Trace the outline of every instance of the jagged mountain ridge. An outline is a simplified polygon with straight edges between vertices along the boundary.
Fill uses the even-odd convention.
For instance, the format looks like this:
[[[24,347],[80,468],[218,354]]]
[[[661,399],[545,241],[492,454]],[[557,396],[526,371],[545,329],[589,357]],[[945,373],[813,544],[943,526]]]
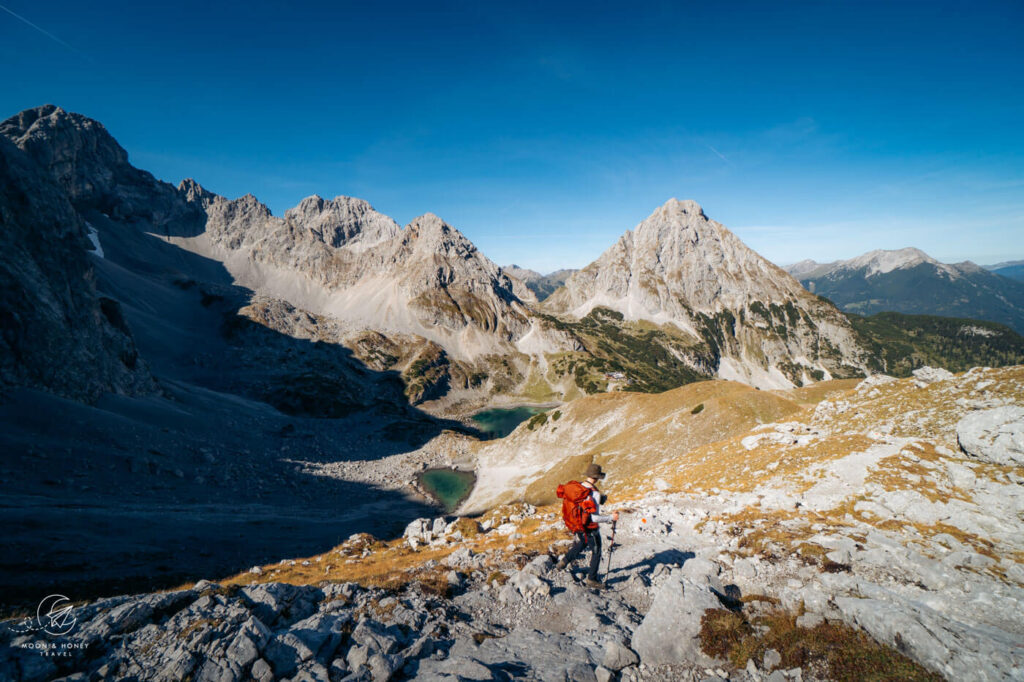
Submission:
[[[342,343],[363,357],[380,357],[384,347],[401,347],[390,370],[400,371],[414,400],[443,397],[454,391],[516,393],[531,385],[533,394],[559,398],[578,390],[602,390],[600,377],[627,368],[645,347],[686,366],[672,371],[682,381],[713,374],[766,386],[788,385],[862,371],[861,350],[847,335],[847,322],[745,246],[723,227],[706,219],[696,203],[671,201],[637,229],[609,251],[635,255],[636,282],[646,283],[653,297],[633,296],[624,308],[628,318],[670,323],[681,330],[631,331],[647,338],[622,344],[609,355],[605,334],[619,335],[611,318],[585,330],[555,321],[548,314],[587,281],[594,267],[577,274],[539,310],[533,292],[483,255],[464,235],[433,214],[424,214],[403,228],[361,199],[308,197],[278,218],[252,195],[228,200],[187,179],[176,188],[131,165],[124,150],[100,123],[49,105],[24,112],[0,124],[0,131],[22,146],[64,187],[76,210],[97,224],[100,239],[125,239],[129,228],[201,257],[204,272],[181,274],[187,280],[205,281],[209,267],[224,266],[232,284],[244,286],[262,299],[284,301],[299,311],[332,319],[331,343]],[[665,271],[666,254],[687,254],[686,245],[698,237],[704,239],[681,270]],[[116,264],[140,271],[153,269],[138,253],[114,249]],[[278,331],[294,337],[294,315],[255,315],[260,324],[284,324]],[[597,278],[610,292],[620,286],[614,266]],[[616,309],[615,301],[605,294],[590,302]],[[377,348],[364,352],[373,333],[385,335]],[[652,371],[666,367],[663,360],[653,360]],[[666,211],[688,220],[665,220]],[[577,359],[593,365],[581,372]]]
[[[875,250],[852,259],[823,264],[808,260],[786,267],[808,290],[834,301],[844,311],[865,315],[887,311],[989,320],[1007,325],[1019,332],[1024,332],[1024,283],[992,273],[969,261],[953,264],[942,263],[915,247],[896,250]]]
[[[542,307],[555,313],[580,318],[599,306],[616,310],[629,319],[673,324],[697,339],[712,340],[716,356],[717,375],[763,386],[785,386],[830,376],[847,376],[863,367],[864,353],[846,319],[828,302],[809,294],[792,277],[754,252],[721,224],[707,218],[697,202],[671,199],[587,267],[567,278],[566,285],[545,301]]]
[[[197,253],[223,261],[238,282],[268,296],[284,299],[312,312],[330,315],[350,322],[354,328],[416,334],[444,345],[452,354],[466,359],[507,348],[531,330],[525,303],[534,299],[524,285],[508,277],[457,230],[431,213],[416,218],[404,229],[362,200],[343,196],[329,201],[316,196],[306,198],[282,218],[273,217],[268,208],[249,194],[233,201],[209,192],[189,179],[180,188],[190,202],[200,205],[207,217],[205,233],[194,237],[171,237],[171,241]]]
[[[257,296],[287,302],[301,311],[332,318],[331,343],[340,343],[357,352],[365,350],[367,333],[386,333],[385,346],[402,348],[391,368],[410,381],[409,398],[417,401],[458,389],[487,390],[498,381],[505,391],[521,382],[530,361],[517,346],[521,340],[531,353],[579,347],[570,337],[535,324],[526,305],[536,300],[524,284],[506,275],[462,234],[433,214],[422,215],[404,229],[360,199],[308,197],[280,219],[250,194],[233,200],[214,194],[190,179],[175,187],[131,166],[125,151],[101,123],[50,105],[23,112],[0,123],[0,130],[58,183],[79,215],[95,224],[99,241],[113,247],[107,265],[151,278],[155,270],[178,273],[172,279],[200,284],[210,291],[228,284],[242,285]],[[113,299],[138,299],[127,315],[149,317],[153,302],[137,298],[136,283],[121,282],[107,293]],[[261,324],[285,324],[274,330],[292,336],[302,336],[291,315],[254,316]],[[199,257],[177,256],[147,240],[153,237]],[[161,347],[174,353],[173,344],[159,343]],[[124,279],[121,271],[108,280]],[[252,310],[241,305],[239,315]]]

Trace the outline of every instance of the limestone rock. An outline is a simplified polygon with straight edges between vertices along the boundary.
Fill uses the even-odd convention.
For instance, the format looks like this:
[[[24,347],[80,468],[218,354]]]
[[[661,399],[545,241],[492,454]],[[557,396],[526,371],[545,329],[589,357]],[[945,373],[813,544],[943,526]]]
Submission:
[[[630,666],[638,664],[640,660],[636,653],[620,641],[612,639],[605,647],[605,652],[602,662],[602,666],[611,671],[616,672]]]
[[[1006,465],[1024,465],[1024,407],[1016,406],[1003,406],[969,413],[959,421],[956,428],[958,442],[962,450],[970,456],[988,462]]]
[[[913,370],[912,373],[919,385],[927,385],[933,383],[952,379],[954,375],[946,369],[926,366]]]
[[[695,583],[683,578],[678,570],[672,573],[654,592],[650,609],[633,635],[632,646],[644,663],[657,665],[677,663],[703,663],[709,659],[700,650],[698,637],[702,618],[706,610],[721,607],[721,603],[708,586]]]

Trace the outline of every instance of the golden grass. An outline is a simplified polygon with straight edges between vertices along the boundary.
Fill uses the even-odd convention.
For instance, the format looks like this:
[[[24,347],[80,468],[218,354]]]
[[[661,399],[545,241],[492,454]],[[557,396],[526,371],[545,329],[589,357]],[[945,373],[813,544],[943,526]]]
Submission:
[[[852,379],[844,379],[819,382],[808,386],[786,390],[772,391],[776,394],[793,401],[803,406],[813,406],[823,400],[841,396],[856,387],[863,379],[857,378]]]
[[[525,563],[524,558],[548,552],[556,541],[572,537],[561,524],[560,507],[537,508],[536,514],[520,521],[517,532],[523,536],[513,541],[515,549],[509,550],[510,537],[493,532],[481,533],[477,520],[466,518],[458,519],[456,528],[463,531],[463,541],[436,547],[424,547],[414,550],[402,539],[381,541],[368,534],[361,534],[325,553],[261,566],[261,573],[242,572],[219,581],[223,589],[269,582],[278,582],[300,585],[353,582],[365,586],[397,591],[416,581],[425,591],[436,594],[447,594],[447,574],[449,570],[442,560],[460,547],[467,547],[476,553],[492,552],[491,566],[485,566],[483,570],[493,572],[493,565],[516,560]],[[496,527],[524,509],[520,504],[495,508],[479,520],[490,520]],[[544,517],[554,511],[560,512],[552,528]],[[439,564],[431,569],[422,567],[432,559]],[[194,583],[187,583],[174,589],[194,588]]]
[[[647,478],[657,477],[667,482],[671,491],[696,492],[715,488],[732,492],[749,492],[773,479],[787,480],[795,493],[809,489],[817,481],[800,477],[810,466],[841,458],[855,452],[862,451],[874,445],[874,441],[861,434],[842,434],[823,437],[807,445],[799,446],[763,442],[750,450],[745,450],[740,441],[749,434],[745,434],[691,450],[682,456],[664,462],[652,468]],[[622,487],[621,492],[639,494],[644,484],[633,482]]]
[[[949,459],[940,455],[936,450],[934,444],[926,441],[918,441],[919,448],[904,450],[892,456],[884,458],[875,464],[866,478],[866,482],[880,485],[884,490],[914,490],[932,502],[945,502],[954,498],[969,502],[973,501],[967,492],[955,487],[949,482],[943,462]],[[930,468],[922,464],[922,460],[933,464]],[[940,483],[947,484],[940,487]]]
[[[699,636],[702,651],[711,656],[728,660],[735,669],[742,669],[750,659],[760,662],[769,649],[775,649],[782,657],[780,667],[784,669],[803,668],[805,672],[839,682],[850,682],[894,680],[939,682],[942,677],[924,668],[893,648],[880,644],[863,632],[839,623],[823,622],[812,628],[803,628],[796,625],[797,614],[780,610],[772,610],[749,619],[741,613],[720,609],[712,609],[703,614]]]

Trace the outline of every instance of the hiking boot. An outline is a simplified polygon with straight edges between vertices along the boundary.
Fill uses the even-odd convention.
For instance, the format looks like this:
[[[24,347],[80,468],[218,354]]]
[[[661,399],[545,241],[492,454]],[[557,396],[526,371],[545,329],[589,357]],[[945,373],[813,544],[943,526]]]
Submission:
[[[565,570],[569,564],[563,560],[559,560],[555,565],[554,568],[557,570]]]
[[[606,589],[606,584],[598,580],[593,579],[588,577],[584,582],[585,586],[597,589]]]

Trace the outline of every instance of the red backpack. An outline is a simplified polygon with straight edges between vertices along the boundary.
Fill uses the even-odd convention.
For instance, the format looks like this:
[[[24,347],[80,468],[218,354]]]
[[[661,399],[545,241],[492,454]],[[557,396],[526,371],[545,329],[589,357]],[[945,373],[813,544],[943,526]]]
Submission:
[[[578,481],[573,480],[557,487],[556,492],[557,497],[563,499],[562,510],[563,519],[568,530],[573,533],[577,533],[597,528],[597,524],[591,523],[591,514],[597,511],[591,495],[593,490],[584,486]]]

